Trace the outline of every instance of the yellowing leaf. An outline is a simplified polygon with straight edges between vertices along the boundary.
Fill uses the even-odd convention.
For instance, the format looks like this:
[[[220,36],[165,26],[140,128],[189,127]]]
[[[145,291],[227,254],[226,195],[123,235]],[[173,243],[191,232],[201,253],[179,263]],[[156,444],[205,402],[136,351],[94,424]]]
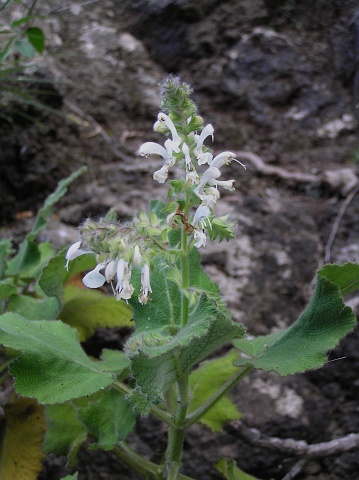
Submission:
[[[114,297],[106,295],[100,291],[74,287],[73,285],[67,285],[64,290],[64,305],[59,317],[65,323],[77,329],[80,337],[80,341],[84,341],[91,337],[95,332],[96,328],[103,327],[111,328],[116,327],[131,327],[132,311],[131,307],[123,301],[117,301]]]
[[[229,379],[233,375],[239,370],[232,365],[238,356],[233,349],[229,354],[221,358],[205,362],[196,370],[190,375],[190,382],[192,398],[189,408],[190,413],[197,409]],[[215,432],[220,432],[225,424],[229,421],[239,419],[241,415],[238,411],[236,407],[227,396],[223,396],[199,421]]]
[[[41,448],[46,428],[43,408],[31,399],[22,398],[5,407],[5,426],[2,433],[0,456],[0,478],[3,480],[36,480],[37,476],[41,469],[41,462],[44,457]]]

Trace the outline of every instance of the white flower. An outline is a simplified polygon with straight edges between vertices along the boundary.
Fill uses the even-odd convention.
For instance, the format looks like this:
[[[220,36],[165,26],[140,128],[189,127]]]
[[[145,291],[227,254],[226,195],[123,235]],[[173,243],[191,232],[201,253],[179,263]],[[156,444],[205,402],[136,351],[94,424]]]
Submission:
[[[182,150],[184,154],[185,158],[186,166],[186,182],[190,185],[196,185],[198,184],[200,180],[199,176],[194,167],[189,153],[189,149],[188,145],[184,143],[182,146]]]
[[[208,187],[204,189],[203,193],[199,193],[197,194],[200,199],[201,199],[202,203],[202,205],[206,205],[211,208],[213,208],[220,197],[220,194],[217,188],[213,187]]]
[[[141,270],[141,290],[138,299],[141,304],[146,304],[148,300],[149,293],[152,293],[152,291],[150,283],[150,275],[149,266],[146,262]]]
[[[134,291],[133,287],[130,283],[132,270],[129,264],[123,259],[119,259],[117,266],[117,284],[115,289],[116,295],[116,300],[124,299],[126,300],[130,299]]]
[[[112,283],[115,277],[117,269],[117,260],[112,260],[106,265],[105,272],[105,276],[106,280],[108,283]]]
[[[197,185],[199,184],[200,180],[200,178],[195,169],[186,173],[186,181],[190,186]]]
[[[142,257],[139,246],[137,244],[134,248],[133,258],[133,262],[136,267],[138,267],[141,265]]]
[[[203,193],[203,190],[207,183],[212,184],[214,179],[218,178],[221,174],[218,168],[210,166],[203,174],[200,180],[199,184],[195,190],[196,195],[198,196]]]
[[[194,232],[194,240],[195,238],[194,246],[198,248],[202,247],[201,246],[205,247],[207,238],[204,231],[199,229],[195,229]]]
[[[159,155],[164,159],[166,164],[171,166],[174,165],[175,160],[172,155],[173,149],[170,140],[167,140],[164,147],[154,142],[147,142],[142,145],[139,150],[139,155],[148,157],[152,154],[156,154]]]
[[[194,226],[196,227],[199,225],[204,229],[206,228],[206,224],[205,220],[209,221],[209,217],[211,213],[210,208],[206,205],[200,205],[197,209],[195,213],[192,221]]]
[[[225,164],[225,165],[229,165],[232,161],[235,161],[241,165],[246,169],[245,165],[238,160],[236,158],[236,154],[232,152],[226,151],[219,154],[214,158],[213,159],[210,165],[219,169]]]
[[[84,250],[80,249],[82,242],[81,240],[80,240],[71,245],[67,251],[66,256],[67,257],[65,257],[67,261],[65,267],[68,271],[68,266],[70,261],[84,254],[88,253],[92,253],[92,252],[88,250]]]
[[[82,281],[83,281],[84,285],[89,288],[98,288],[102,286],[103,286],[106,281],[106,277],[102,274],[99,272],[107,265],[103,263],[99,263],[95,268],[95,269],[86,274]]]
[[[154,172],[153,177],[153,179],[159,183],[164,183],[168,177],[169,167],[171,167],[167,164],[164,165],[158,170]]]
[[[179,136],[175,126],[172,120],[164,113],[160,112],[158,115],[158,121],[155,123],[154,128],[155,131],[162,131],[161,124],[164,123],[171,132],[172,136],[171,145],[172,149],[177,153],[179,152],[179,147],[181,143],[181,140]]]
[[[195,153],[197,157],[198,164],[201,165],[206,163],[210,164],[213,158],[213,155],[209,152],[204,152],[202,151],[204,140],[209,136],[213,137],[212,138],[212,143],[214,140],[214,130],[212,125],[208,124],[202,131],[200,135],[196,135],[196,146]]]
[[[235,189],[235,180],[231,180],[223,181],[216,180],[215,182],[217,186],[220,186],[230,191],[234,191]]]

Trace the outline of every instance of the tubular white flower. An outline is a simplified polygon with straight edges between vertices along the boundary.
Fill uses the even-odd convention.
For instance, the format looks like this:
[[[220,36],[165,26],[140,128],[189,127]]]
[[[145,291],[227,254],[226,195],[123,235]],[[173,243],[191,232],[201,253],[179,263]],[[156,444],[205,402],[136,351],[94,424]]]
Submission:
[[[169,167],[171,167],[167,164],[164,165],[158,170],[154,172],[153,177],[153,179],[159,183],[164,183],[168,177]]]
[[[133,259],[133,264],[137,267],[139,267],[141,265],[142,257],[139,246],[137,244],[134,248]]]
[[[196,136],[196,146],[195,153],[197,157],[198,164],[201,165],[206,163],[210,164],[213,158],[213,155],[209,152],[204,152],[202,151],[204,140],[209,136],[213,137],[212,138],[212,143],[214,140],[214,130],[212,125],[208,124],[202,131],[201,134]]]
[[[220,172],[218,168],[214,167],[211,165],[203,174],[200,180],[200,182],[198,186],[195,190],[196,195],[198,196],[203,193],[203,190],[207,183],[209,183],[220,176]]]
[[[182,146],[182,152],[184,153],[186,165],[186,171],[188,171],[192,170],[193,167],[191,158],[189,152],[189,148],[187,144],[185,142]]]
[[[82,281],[83,281],[84,285],[89,288],[98,288],[102,286],[103,286],[106,281],[106,277],[102,274],[99,272],[107,265],[103,263],[99,263],[95,268],[95,269],[86,274]]]
[[[179,136],[175,126],[173,122],[170,118],[169,116],[162,112],[161,111],[158,115],[158,120],[159,121],[155,123],[154,128],[157,132],[158,122],[161,122],[164,123],[171,132],[172,136],[172,146],[173,150],[177,153],[179,152],[179,147],[181,143],[181,140]]]
[[[117,268],[117,260],[112,260],[106,265],[105,272],[105,277],[107,282],[109,283],[113,282],[114,279],[116,274]]]
[[[220,169],[224,164],[228,165],[233,161],[237,162],[238,163],[244,168],[246,168],[245,165],[238,160],[236,158],[236,154],[232,152],[226,151],[221,153],[214,158],[211,163],[211,166],[215,167]]]
[[[194,185],[198,185],[200,181],[200,178],[195,169],[186,173],[186,181],[190,186]]]
[[[148,300],[149,294],[153,292],[152,291],[150,283],[150,273],[149,266],[146,262],[141,270],[141,289],[140,294],[138,298],[138,301],[142,304],[146,304]]]
[[[196,227],[199,225],[202,229],[206,229],[206,224],[205,220],[207,219],[209,222],[209,217],[211,213],[210,208],[206,205],[200,205],[197,209],[194,215],[192,223]]]
[[[194,240],[195,238],[194,246],[198,248],[203,247],[201,246],[205,247],[207,239],[205,234],[203,230],[199,229],[195,229],[194,232]]]
[[[215,180],[216,185],[219,186],[220,186],[230,191],[234,191],[235,189],[235,180],[231,180],[223,181]]]
[[[132,270],[128,263],[123,259],[119,259],[117,266],[117,284],[115,289],[116,295],[116,300],[124,299],[126,300],[130,299],[134,291],[133,287],[130,283]]]
[[[139,152],[140,156],[145,156],[147,157],[151,155],[151,154],[155,154],[159,155],[164,159],[166,163],[171,164],[172,150],[168,150],[162,146],[154,142],[146,142],[140,147]]]
[[[67,251],[66,256],[67,257],[65,257],[67,261],[65,267],[68,271],[68,266],[70,261],[84,254],[88,253],[92,253],[92,252],[88,250],[84,250],[80,249],[82,242],[81,240],[80,240],[71,245]]]
[[[210,124],[208,124],[201,132],[197,139],[197,145],[196,149],[200,152],[202,148],[204,142],[207,137],[210,136],[212,137],[212,143],[214,140],[214,129],[212,125]]]
[[[217,188],[213,187],[207,187],[202,194],[198,194],[198,196],[201,200],[202,201],[202,205],[206,205],[211,208],[215,208],[214,207],[217,201],[220,197],[220,194]]]

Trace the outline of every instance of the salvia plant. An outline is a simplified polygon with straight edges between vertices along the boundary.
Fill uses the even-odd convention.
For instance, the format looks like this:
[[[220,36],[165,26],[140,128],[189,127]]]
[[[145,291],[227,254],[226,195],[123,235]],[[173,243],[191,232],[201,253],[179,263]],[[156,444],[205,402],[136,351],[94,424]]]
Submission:
[[[15,254],[8,240],[0,242],[0,299],[3,313],[0,317],[0,342],[2,346],[2,383],[9,382],[7,366],[15,384],[5,409],[6,419],[0,466],[0,478],[35,479],[40,468],[43,452],[68,456],[69,466],[75,466],[78,448],[86,441],[91,443],[91,448],[111,451],[145,478],[158,480],[193,479],[190,471],[181,472],[184,440],[188,427],[198,422],[219,433],[228,421],[241,417],[236,406],[226,394],[254,368],[288,375],[321,367],[327,358],[326,353],[354,328],[356,319],[351,309],[343,302],[343,296],[359,288],[359,265],[351,263],[341,266],[330,264],[318,271],[316,286],[309,304],[294,324],[286,329],[260,337],[247,337],[243,325],[233,321],[217,287],[200,266],[200,252],[210,241],[231,241],[234,225],[227,216],[216,216],[216,206],[224,189],[235,191],[235,180],[227,178],[225,166],[231,164],[236,177],[240,177],[244,167],[230,150],[214,155],[210,148],[214,139],[214,127],[204,123],[191,97],[191,87],[171,76],[162,85],[162,105],[153,130],[164,135],[164,145],[146,141],[138,150],[144,160],[152,155],[163,159],[163,166],[153,174],[154,181],[168,184],[168,195],[163,201],[153,201],[129,223],[119,223],[112,212],[102,219],[85,221],[79,230],[80,238],[65,251],[55,253],[50,245],[36,242],[38,234],[44,227],[54,205],[81,171],[63,181],[41,209],[33,228]],[[159,461],[149,460],[133,449],[127,438],[134,430],[137,416],[151,415],[162,421],[167,431],[167,444]],[[96,327],[132,327],[123,350],[103,349],[100,359],[87,356],[81,344],[95,334]],[[217,459],[216,469],[227,479],[251,478],[226,459]],[[85,288],[78,286],[77,278],[81,274]],[[20,416],[27,419],[26,423],[17,421]],[[227,353],[214,355],[219,350]]]

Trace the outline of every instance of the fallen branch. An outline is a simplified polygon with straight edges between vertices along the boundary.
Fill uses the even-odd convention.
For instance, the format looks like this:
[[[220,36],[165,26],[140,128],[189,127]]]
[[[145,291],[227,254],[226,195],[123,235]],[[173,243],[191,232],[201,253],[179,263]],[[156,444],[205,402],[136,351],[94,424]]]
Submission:
[[[302,456],[308,458],[317,458],[344,453],[359,449],[359,434],[352,433],[340,438],[325,442],[314,444],[309,444],[303,440],[295,440],[291,438],[284,439],[276,437],[271,437],[261,433],[258,429],[246,427],[241,421],[231,422],[231,424],[238,432],[241,438],[250,444],[278,451],[290,456]]]
[[[323,185],[329,186],[332,191],[339,192],[342,196],[347,196],[359,180],[353,169],[348,167],[334,170],[326,170],[319,175],[310,174],[299,172],[294,172],[288,171],[281,167],[268,165],[264,162],[262,158],[252,152],[240,151],[235,154],[239,160],[251,165],[255,171],[263,175],[275,176],[283,180],[297,183],[312,184],[316,186]]]
[[[296,182],[305,183],[321,183],[322,179],[318,175],[309,174],[298,172],[291,172],[286,170],[281,167],[268,165],[257,155],[252,152],[240,151],[236,153],[236,158],[242,161],[249,162],[254,168],[258,172],[262,174],[276,176],[285,180],[292,180]]]

